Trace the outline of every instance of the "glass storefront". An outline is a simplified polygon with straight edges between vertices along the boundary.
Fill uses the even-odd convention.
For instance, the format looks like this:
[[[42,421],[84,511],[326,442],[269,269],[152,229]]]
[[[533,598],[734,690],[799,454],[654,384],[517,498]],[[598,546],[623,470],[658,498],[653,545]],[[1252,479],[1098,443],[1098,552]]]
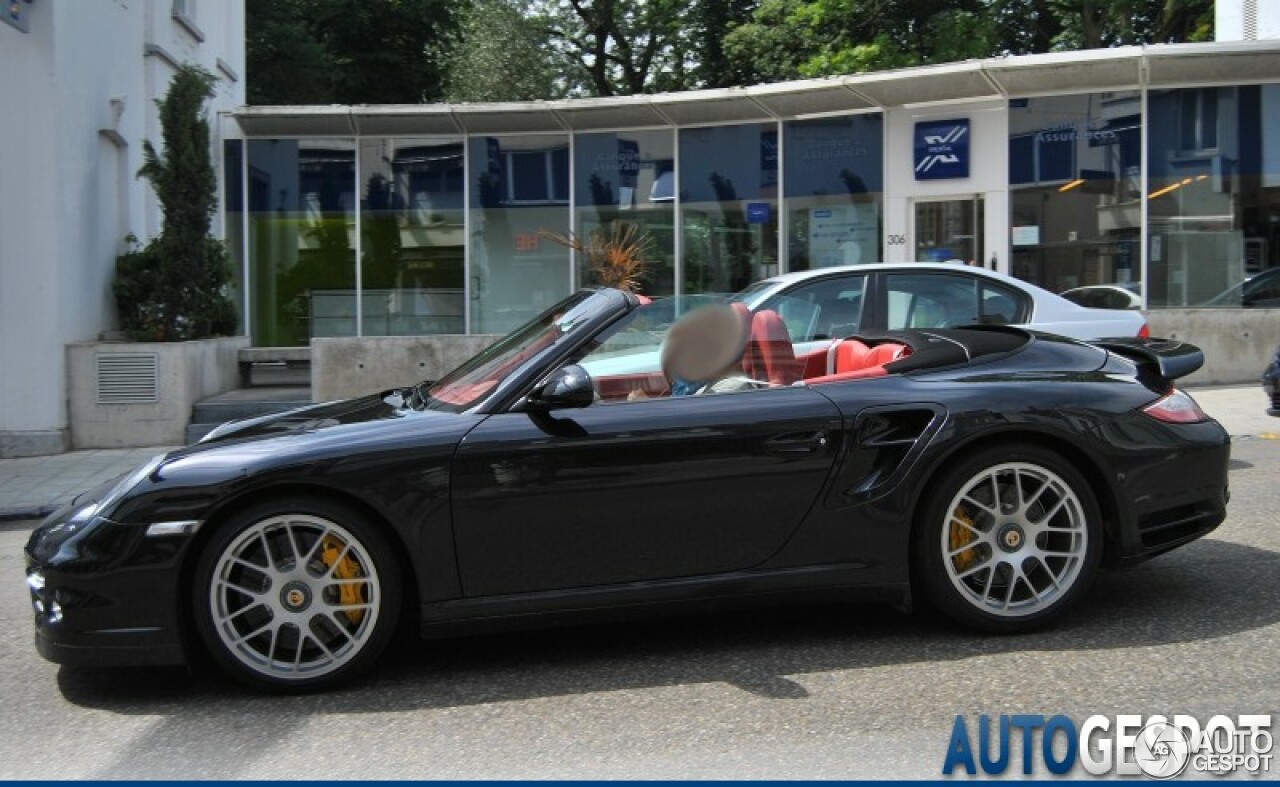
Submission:
[[[649,251],[645,273],[638,290],[648,295],[669,295],[675,292],[674,158],[675,136],[671,129],[585,133],[574,136],[575,215],[577,236],[587,240],[595,233],[609,234],[615,222],[623,226],[635,226],[636,237],[647,237]],[[587,261],[579,259],[576,272],[578,285],[594,284],[596,280]]]
[[[465,332],[465,167],[463,139],[364,138],[360,141],[359,160],[363,189],[361,201],[361,311],[363,335],[394,335],[455,334]]]
[[[1114,284],[1136,287],[1140,281],[1141,185],[1141,97],[1137,91],[1127,91],[1010,100],[1009,131],[1010,228],[1013,275],[1056,292],[1087,285]]]
[[[806,270],[837,265],[870,263],[882,259],[880,243],[882,225],[883,175],[883,117],[879,113],[788,122],[784,124],[785,178],[784,194],[788,216],[787,249],[789,270]]]
[[[990,189],[967,195],[916,188],[885,161],[887,114],[875,112],[794,120],[691,127],[498,135],[228,140],[224,145],[224,223],[236,290],[258,345],[305,345],[314,337],[508,332],[575,288],[600,281],[588,260],[548,236],[574,233],[582,240],[615,227],[633,227],[649,244],[640,291],[649,295],[735,291],[775,273],[880,261],[888,238],[915,238],[914,260],[977,262],[984,232],[1004,232]],[[1111,285],[1146,294],[1148,307],[1280,307],[1280,84],[1150,90],[1145,97],[1136,90],[1010,99],[1007,130],[973,142],[1008,158],[1009,273],[1055,292],[1088,285]],[[894,223],[916,228],[910,236],[883,234]]]
[[[1151,307],[1280,307],[1280,84],[1150,91],[1148,99],[1148,302]]]
[[[730,293],[778,272],[778,124],[753,124],[679,130],[680,189],[684,293]]]
[[[228,140],[223,143],[223,165],[224,169],[223,190],[223,236],[231,267],[231,295],[239,314],[243,315],[246,310],[244,280],[243,238],[244,230],[243,170],[244,140]]]
[[[250,266],[249,299],[253,340],[256,345],[275,346],[306,345],[313,336],[356,336],[355,228],[356,224],[355,151],[352,139],[252,140],[248,141],[248,223]]]
[[[564,236],[570,231],[570,188],[569,143],[566,135],[471,136],[468,155],[470,186],[470,271],[471,333],[500,334],[516,328],[570,293],[573,286],[569,249],[545,237],[544,231]]]

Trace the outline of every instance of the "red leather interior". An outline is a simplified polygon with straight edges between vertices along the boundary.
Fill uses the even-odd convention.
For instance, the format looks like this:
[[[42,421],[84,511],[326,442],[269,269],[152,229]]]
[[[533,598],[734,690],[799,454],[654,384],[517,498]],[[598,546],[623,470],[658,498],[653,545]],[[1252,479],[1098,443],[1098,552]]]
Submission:
[[[667,381],[661,372],[651,372],[608,376],[595,378],[594,382],[601,399],[605,401],[621,401],[633,398],[653,398],[667,395],[669,391]]]
[[[803,368],[795,356],[789,332],[780,316],[770,309],[755,313],[751,325],[751,334],[743,360],[743,369],[749,378],[768,382],[772,385],[789,386],[802,378]]]
[[[835,374],[857,370],[873,364],[868,360],[872,349],[858,340],[849,339],[835,341],[828,350],[826,374]]]
[[[797,356],[797,361],[801,366],[803,378],[807,379],[825,375],[827,370],[829,346],[820,346],[819,348]]]
[[[827,351],[827,374],[813,377],[806,377],[806,383],[812,384],[878,377],[887,374],[884,365],[910,354],[910,348],[903,344],[895,343],[885,343],[870,347],[855,339],[837,340]]]

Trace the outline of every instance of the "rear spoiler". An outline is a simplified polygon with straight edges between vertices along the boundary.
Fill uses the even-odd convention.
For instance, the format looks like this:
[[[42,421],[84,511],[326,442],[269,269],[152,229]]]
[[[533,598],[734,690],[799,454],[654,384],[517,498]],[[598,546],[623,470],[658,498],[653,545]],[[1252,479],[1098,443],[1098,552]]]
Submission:
[[[1192,374],[1204,364],[1204,354],[1197,346],[1177,340],[1152,338],[1122,337],[1096,340],[1091,343],[1158,373],[1165,380],[1173,380]]]

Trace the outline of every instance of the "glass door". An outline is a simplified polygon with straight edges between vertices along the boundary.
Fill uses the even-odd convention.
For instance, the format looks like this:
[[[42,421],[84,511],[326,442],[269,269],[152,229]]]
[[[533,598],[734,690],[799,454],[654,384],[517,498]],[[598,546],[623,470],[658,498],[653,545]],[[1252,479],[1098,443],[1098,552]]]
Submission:
[[[965,197],[923,201],[918,199],[914,205],[913,217],[914,259],[918,262],[940,262],[957,261],[972,265],[982,265],[983,200],[981,195],[970,195]]]

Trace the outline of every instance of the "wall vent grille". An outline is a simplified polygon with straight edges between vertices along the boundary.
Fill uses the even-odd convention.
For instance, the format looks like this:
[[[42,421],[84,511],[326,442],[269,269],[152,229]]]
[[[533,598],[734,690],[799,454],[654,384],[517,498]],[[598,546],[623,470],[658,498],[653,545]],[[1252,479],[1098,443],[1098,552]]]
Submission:
[[[1257,0],[1244,0],[1242,11],[1242,23],[1243,33],[1242,38],[1249,41],[1258,40],[1258,19]]]
[[[95,364],[98,404],[139,404],[154,403],[158,401],[158,354],[153,352],[104,352],[95,354]]]

